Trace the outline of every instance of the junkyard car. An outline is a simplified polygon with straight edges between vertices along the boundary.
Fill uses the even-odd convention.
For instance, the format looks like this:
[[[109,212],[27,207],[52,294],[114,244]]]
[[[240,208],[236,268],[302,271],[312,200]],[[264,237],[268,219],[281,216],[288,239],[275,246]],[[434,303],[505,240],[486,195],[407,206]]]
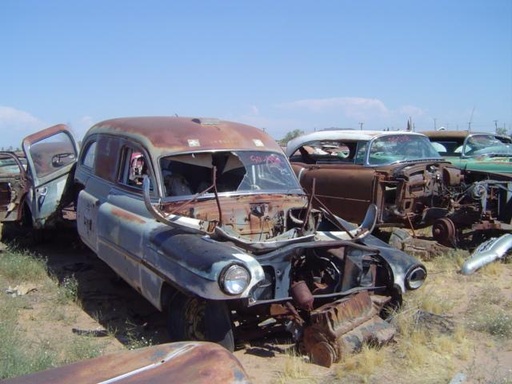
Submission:
[[[462,230],[470,229],[472,233],[497,229],[509,229],[510,213],[511,195],[505,191],[497,191],[493,185],[485,183],[476,184],[467,176],[467,172],[453,165],[441,157],[425,135],[415,132],[381,131],[326,130],[303,135],[290,141],[287,146],[286,153],[303,187],[317,199],[317,206],[325,206],[338,215],[350,221],[359,222],[369,204],[377,204],[379,211],[377,226],[420,228],[432,226],[434,238],[444,245],[454,245],[462,236]]]
[[[512,232],[512,137],[486,132],[438,130],[421,132],[428,137],[442,157],[464,170],[464,178],[467,185],[471,185],[470,193],[476,199],[481,199],[485,207],[481,220],[472,226],[479,232],[492,232],[496,235]]]
[[[467,170],[507,174],[512,174],[512,138],[502,135],[491,133],[463,131],[437,130],[439,131],[427,131],[423,132],[434,144],[441,156],[460,168]]]
[[[216,344],[203,342],[175,342],[119,352],[81,361],[75,363],[6,380],[1,381],[5,384],[37,384],[41,383],[64,384],[72,383],[78,384],[117,383],[121,384],[132,383],[150,383],[154,384],[175,383],[206,384],[216,383],[237,384],[248,384],[250,381],[243,367],[233,354]]]
[[[173,340],[212,340],[233,351],[236,338],[245,339],[277,330],[288,330],[318,364],[329,365],[340,358],[342,351],[356,347],[368,339],[385,342],[392,337],[391,326],[380,317],[383,307],[398,305],[405,290],[420,288],[426,276],[425,267],[412,257],[369,235],[375,223],[376,208],[371,205],[361,225],[356,227],[329,213],[314,209],[298,182],[288,161],[278,144],[261,130],[247,125],[210,119],[167,117],[114,118],[97,124],[85,134],[73,178],[76,195],[77,228],[81,239],[104,261],[158,309],[169,313],[169,332]]]
[[[22,141],[23,153],[0,151],[0,222],[18,225],[33,229],[35,233],[39,233],[42,229],[55,227],[67,219],[62,211],[74,201],[72,193],[65,194],[64,190],[72,191],[68,184],[68,175],[74,167],[78,153],[78,148],[73,137],[65,125],[57,125],[29,136]]]

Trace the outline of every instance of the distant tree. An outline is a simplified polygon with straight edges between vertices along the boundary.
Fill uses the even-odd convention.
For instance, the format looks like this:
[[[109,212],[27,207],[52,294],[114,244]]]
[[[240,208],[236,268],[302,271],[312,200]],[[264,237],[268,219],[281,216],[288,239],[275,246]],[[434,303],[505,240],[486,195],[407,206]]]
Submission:
[[[305,133],[304,132],[304,131],[297,129],[287,133],[279,142],[280,145],[284,146],[291,140]]]
[[[508,136],[508,133],[505,127],[496,127],[496,134]]]

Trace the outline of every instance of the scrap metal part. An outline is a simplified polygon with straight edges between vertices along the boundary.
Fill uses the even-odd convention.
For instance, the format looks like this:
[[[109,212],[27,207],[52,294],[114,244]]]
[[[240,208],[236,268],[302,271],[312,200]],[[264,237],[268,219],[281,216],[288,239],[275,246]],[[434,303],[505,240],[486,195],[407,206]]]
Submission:
[[[492,262],[502,258],[512,249],[512,234],[509,233],[497,238],[492,238],[480,244],[468,259],[464,263],[461,269],[461,273],[465,275],[470,275],[480,268]]]
[[[171,382],[180,383],[222,383],[243,384],[251,382],[246,372],[236,357],[218,344],[203,342],[177,342],[164,344],[106,355],[47,370],[2,381],[6,384],[17,384],[48,383],[61,384],[72,383],[76,384],[111,383],[167,383]]]
[[[311,324],[305,328],[303,340],[304,352],[309,355],[313,363],[327,367],[341,360],[342,356],[345,354],[359,351],[364,344],[383,345],[392,340],[396,332],[395,327],[382,319],[379,314],[384,305],[389,301],[390,297],[374,295],[370,295],[366,290],[348,298],[324,305],[311,313]]]

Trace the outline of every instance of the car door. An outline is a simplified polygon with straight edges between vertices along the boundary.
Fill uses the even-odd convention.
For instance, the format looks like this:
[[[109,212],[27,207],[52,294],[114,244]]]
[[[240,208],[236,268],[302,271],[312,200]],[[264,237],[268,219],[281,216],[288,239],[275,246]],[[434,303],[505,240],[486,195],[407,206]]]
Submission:
[[[22,202],[29,190],[29,182],[26,171],[26,159],[22,156],[13,152],[2,151],[0,154],[0,222],[9,222],[22,220]]]
[[[63,208],[73,201],[72,190],[73,183],[72,175],[78,154],[78,146],[72,134],[66,125],[61,124],[53,126],[24,138],[22,145],[27,161],[28,174],[32,184],[27,199],[32,217],[33,228],[42,228],[54,222],[50,220],[59,216]]]
[[[109,189],[107,199],[99,204],[97,215],[98,249],[98,255],[120,275],[136,289],[141,290],[140,273],[143,257],[146,250],[145,244],[146,233],[154,222],[145,205],[142,192],[142,184],[138,178],[146,174],[151,177],[153,173],[150,166],[149,157],[142,147],[135,143],[127,141],[122,144],[116,160],[117,168],[115,181]]]
[[[144,237],[147,222],[154,222],[144,204],[142,193],[142,185],[139,181],[137,172],[132,168],[138,165],[142,153],[141,146],[119,136],[98,134],[85,137],[75,176],[76,189],[80,190],[77,199],[77,230],[82,241],[88,246],[121,277],[136,289],[140,289],[140,271],[144,248]],[[138,170],[141,174],[145,172],[145,167],[141,166]]]

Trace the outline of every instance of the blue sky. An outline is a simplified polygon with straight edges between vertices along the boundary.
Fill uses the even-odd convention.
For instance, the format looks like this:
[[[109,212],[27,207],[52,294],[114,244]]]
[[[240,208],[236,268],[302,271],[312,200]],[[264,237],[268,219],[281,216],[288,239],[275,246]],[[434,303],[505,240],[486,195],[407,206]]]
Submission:
[[[512,132],[512,0],[433,0],[429,1],[399,0],[323,0],[195,1],[112,1],[1,0],[0,5],[0,147],[18,146],[24,136],[39,129],[59,123],[69,124],[79,139],[93,123],[113,117],[147,115],[172,115],[219,118],[237,121],[263,128],[278,140],[297,128],[306,132],[325,128],[404,129],[410,117],[417,131],[441,127],[493,131],[496,125]]]

